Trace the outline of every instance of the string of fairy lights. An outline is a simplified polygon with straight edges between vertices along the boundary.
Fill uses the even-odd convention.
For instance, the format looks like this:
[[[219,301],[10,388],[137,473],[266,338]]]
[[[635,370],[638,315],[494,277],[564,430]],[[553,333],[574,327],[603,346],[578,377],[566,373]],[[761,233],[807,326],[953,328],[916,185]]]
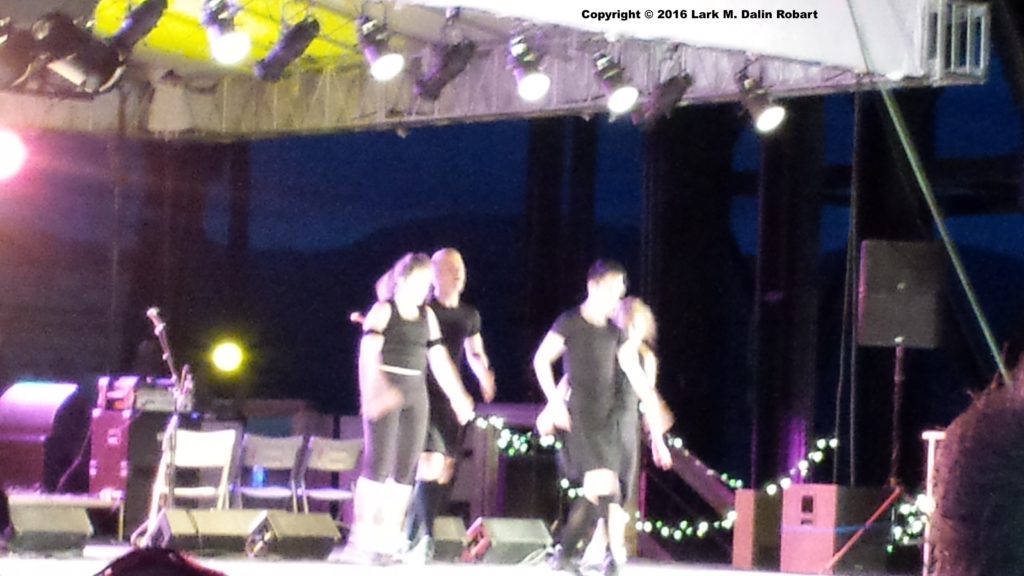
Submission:
[[[894,545],[905,546],[915,546],[921,543],[931,514],[935,509],[935,501],[923,492],[915,495],[904,495],[894,510],[891,532],[891,542],[886,550],[893,553]]]
[[[890,539],[886,550],[892,554],[896,546],[915,546],[921,543],[929,517],[935,507],[934,501],[924,494],[906,494],[893,509]],[[515,457],[542,452],[550,452],[562,449],[562,442],[556,436],[539,434],[532,430],[518,431],[506,426],[504,419],[496,416],[475,418],[475,425],[482,430],[493,429],[496,433],[496,447],[506,456]],[[643,517],[639,511],[635,512],[634,524],[637,531],[678,542],[688,538],[703,538],[713,531],[731,531],[737,518],[736,510],[730,510],[723,517],[713,520],[701,519],[673,522]],[[767,496],[775,496],[791,487],[795,481],[807,478],[815,466],[820,464],[840,446],[837,437],[818,438],[804,456],[787,472],[764,484],[761,489]],[[582,496],[582,487],[565,478],[560,478],[558,488],[569,500]],[[732,490],[744,489],[744,480],[707,468],[708,475],[717,475],[722,482]],[[665,438],[668,446],[688,457],[692,456],[681,437],[669,435]]]
[[[481,430],[493,429],[496,434],[496,446],[501,453],[509,457],[519,457],[534,453],[557,451],[563,447],[561,442],[556,436],[540,434],[532,430],[518,431],[506,426],[504,419],[496,416],[476,417],[474,424]],[[703,538],[713,531],[731,531],[738,515],[731,509],[723,517],[716,519],[692,519],[673,522],[643,517],[638,510],[635,515],[634,523],[636,530],[667,540],[681,541],[688,538]],[[774,496],[789,488],[797,478],[802,480],[809,475],[813,467],[823,462],[829,453],[835,451],[839,444],[837,438],[819,438],[793,468],[764,485],[762,489],[768,496]],[[560,478],[558,486],[559,490],[571,499],[582,496],[582,488],[566,478]],[[735,490],[744,488],[744,480],[707,468],[707,474],[716,476],[731,489]],[[691,456],[682,438],[668,434],[665,439],[668,446],[687,457]],[[902,538],[916,534],[923,529],[918,522],[908,516],[905,527],[899,532]]]

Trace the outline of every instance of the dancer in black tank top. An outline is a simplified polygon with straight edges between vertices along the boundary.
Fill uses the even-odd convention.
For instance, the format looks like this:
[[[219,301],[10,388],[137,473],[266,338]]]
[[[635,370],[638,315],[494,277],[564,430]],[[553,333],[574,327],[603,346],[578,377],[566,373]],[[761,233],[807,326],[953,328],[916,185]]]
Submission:
[[[416,463],[426,438],[428,414],[425,374],[428,367],[445,391],[454,410],[463,421],[472,418],[473,401],[466,391],[441,341],[436,316],[423,303],[430,288],[431,276],[430,259],[424,254],[409,254],[399,260],[378,286],[378,300],[362,321],[364,331],[359,350],[359,381],[365,445],[360,476],[357,481],[354,499],[355,520],[342,560],[375,563],[389,561],[399,551],[404,540],[402,527],[412,488]]]
[[[430,426],[425,447],[417,468],[417,481],[406,534],[411,544],[410,558],[425,562],[433,557],[433,522],[446,504],[460,457],[466,428],[456,417],[437,382],[428,375],[427,388],[430,406]],[[480,332],[480,312],[460,299],[465,286],[466,270],[461,254],[451,247],[438,250],[432,257],[433,271],[433,296],[430,307],[436,314],[445,346],[458,367],[464,358],[479,382],[482,399],[486,402],[492,401],[496,393],[495,382]]]
[[[569,568],[572,555],[583,536],[601,519],[607,520],[610,506],[619,502],[618,470],[623,456],[620,444],[609,430],[608,423],[614,412],[618,386],[625,385],[616,376],[617,367],[623,369],[629,384],[645,404],[657,406],[657,398],[640,365],[636,345],[626,340],[620,330],[609,321],[625,291],[625,271],[618,263],[598,261],[589,270],[587,280],[587,299],[577,308],[562,314],[549,331],[535,353],[533,364],[538,381],[548,400],[547,411],[555,427],[567,431],[573,460],[583,473],[583,498],[576,499],[560,534],[550,566],[562,570]],[[568,400],[557,391],[552,365],[561,357],[569,385]],[[660,422],[654,422],[658,434],[664,432]],[[616,570],[613,562],[606,566],[610,572]]]

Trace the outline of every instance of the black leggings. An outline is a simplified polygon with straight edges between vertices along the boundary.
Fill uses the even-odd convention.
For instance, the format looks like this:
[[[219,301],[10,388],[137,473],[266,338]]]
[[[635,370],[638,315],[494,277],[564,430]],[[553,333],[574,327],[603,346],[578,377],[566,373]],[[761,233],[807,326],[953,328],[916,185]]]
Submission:
[[[425,379],[424,375],[410,376],[387,373],[388,380],[402,393],[404,400],[402,406],[374,421],[363,419],[364,440],[365,444],[361,476],[377,482],[383,482],[389,478],[400,484],[413,484],[419,456],[424,446],[428,427],[429,411]]]

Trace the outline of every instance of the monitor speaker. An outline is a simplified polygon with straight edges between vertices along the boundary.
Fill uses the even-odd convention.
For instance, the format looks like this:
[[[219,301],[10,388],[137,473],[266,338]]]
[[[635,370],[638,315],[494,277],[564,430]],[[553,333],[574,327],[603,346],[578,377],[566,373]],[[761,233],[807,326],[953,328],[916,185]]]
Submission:
[[[334,520],[328,513],[318,513],[300,514],[274,510],[267,512],[250,536],[245,549],[252,556],[274,556],[285,558],[326,559],[340,539],[341,535]]]
[[[510,518],[487,518],[481,517],[476,520],[467,531],[468,542],[463,557],[463,561],[474,561],[493,564],[517,564],[536,554],[541,554],[552,545],[552,539],[546,525],[540,519]]]
[[[93,529],[85,509],[65,506],[31,505],[11,504],[9,511],[9,534],[8,545],[11,550],[17,552],[80,552],[84,549],[87,539],[93,535]]]
[[[161,512],[156,542],[162,547],[191,551],[197,553],[244,553],[250,536],[262,522],[266,512],[262,510],[192,510],[173,508]]]
[[[466,527],[462,518],[455,516],[440,516],[435,519],[433,528],[434,544],[434,559],[440,561],[455,561],[459,560],[466,546]]]
[[[898,345],[908,348],[938,348],[941,344],[941,314],[945,273],[943,254],[939,246],[932,242],[906,242],[875,240],[866,240],[862,243],[858,296],[859,307],[857,341],[862,346],[894,347]]]

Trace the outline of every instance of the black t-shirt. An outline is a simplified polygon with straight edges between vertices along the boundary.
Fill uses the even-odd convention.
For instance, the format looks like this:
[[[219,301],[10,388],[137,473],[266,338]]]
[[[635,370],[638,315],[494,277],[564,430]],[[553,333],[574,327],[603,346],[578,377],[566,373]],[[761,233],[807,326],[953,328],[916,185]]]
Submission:
[[[550,330],[564,338],[566,351],[563,356],[563,367],[568,376],[571,393],[569,404],[570,413],[577,415],[585,412],[599,418],[611,413],[619,393],[617,389],[621,384],[617,376],[617,351],[625,339],[621,330],[610,322],[604,326],[596,326],[583,319],[578,307],[561,314]]]
[[[452,308],[447,307],[436,301],[429,304],[436,316],[438,321],[442,339],[447,350],[457,368],[461,366],[464,355],[464,343],[466,339],[480,333],[481,327],[481,316],[475,307],[460,302],[459,306]]]
[[[393,301],[388,301],[391,308],[391,316],[383,332],[384,340],[381,356],[383,365],[423,371],[427,366],[427,357],[426,353],[429,336],[429,330],[425,307],[421,306],[419,310],[419,316],[411,320],[407,320],[401,317],[396,306]]]

